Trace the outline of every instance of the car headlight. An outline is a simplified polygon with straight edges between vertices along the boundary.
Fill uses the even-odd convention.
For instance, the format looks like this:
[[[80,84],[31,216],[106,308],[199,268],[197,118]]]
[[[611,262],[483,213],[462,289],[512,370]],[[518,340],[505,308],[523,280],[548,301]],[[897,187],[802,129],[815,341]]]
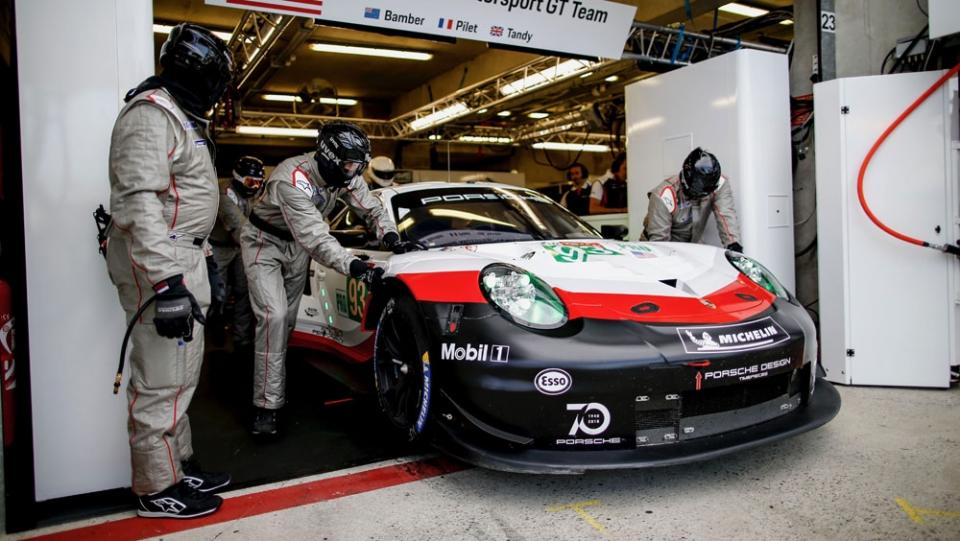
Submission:
[[[554,329],[566,324],[568,316],[565,305],[545,282],[531,273],[519,268],[502,264],[492,264],[483,269],[480,274],[480,287],[489,303],[495,307],[504,317],[520,325],[537,329]]]
[[[754,282],[776,296],[786,300],[790,297],[786,289],[775,277],[772,272],[756,261],[742,254],[727,250],[726,255],[729,262],[742,273]]]

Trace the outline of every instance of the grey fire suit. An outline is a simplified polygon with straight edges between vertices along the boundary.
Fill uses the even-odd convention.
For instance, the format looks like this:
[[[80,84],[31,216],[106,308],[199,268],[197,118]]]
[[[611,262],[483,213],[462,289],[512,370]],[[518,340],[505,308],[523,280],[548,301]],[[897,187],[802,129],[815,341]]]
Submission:
[[[122,108],[112,132],[109,165],[112,223],[107,246],[107,264],[110,277],[118,290],[119,299],[129,322],[143,303],[153,295],[153,285],[179,273],[205,312],[211,299],[204,256],[205,240],[215,221],[218,197],[216,178],[205,122],[182,111],[166,91],[158,89],[141,92]],[[138,496],[158,492],[183,479],[180,461],[189,459],[193,453],[189,420],[186,413],[199,378],[204,343],[202,326],[195,325],[192,342],[160,337],[153,326],[154,308],[151,304],[134,326],[130,359],[130,378],[127,390],[129,409],[128,427],[133,472],[132,489]]]
[[[709,195],[700,199],[690,200],[683,192],[679,175],[665,180],[650,192],[648,212],[644,220],[644,229],[640,240],[664,241],[699,242],[711,213],[715,216],[721,241],[725,247],[733,243],[741,243],[739,225],[737,217],[732,189],[728,180],[722,176],[716,190]]]
[[[227,285],[227,293],[232,294],[234,299],[232,329],[234,347],[242,347],[249,345],[253,332],[253,318],[250,303],[246,276],[240,251],[240,237],[242,228],[249,215],[253,197],[247,198],[233,188],[231,179],[222,179],[220,183],[220,193],[218,218],[209,237],[221,282]]]
[[[285,401],[285,356],[288,337],[295,324],[311,258],[340,273],[349,275],[349,264],[355,257],[330,235],[326,217],[330,214],[339,198],[360,214],[380,240],[387,232],[396,232],[396,228],[387,211],[371,193],[361,175],[357,175],[344,188],[334,188],[327,185],[319,174],[313,152],[286,159],[276,167],[266,182],[262,196],[254,203],[250,220],[244,225],[241,237],[241,246],[253,310],[256,317],[255,361],[253,402],[256,407],[274,409],[282,407]],[[267,222],[267,229],[256,226],[258,220]]]

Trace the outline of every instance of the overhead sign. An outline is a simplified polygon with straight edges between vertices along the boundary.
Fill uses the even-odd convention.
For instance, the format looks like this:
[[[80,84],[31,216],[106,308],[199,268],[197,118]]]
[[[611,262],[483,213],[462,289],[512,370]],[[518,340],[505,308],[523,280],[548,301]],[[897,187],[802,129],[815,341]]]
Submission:
[[[431,0],[205,0],[206,4],[243,9],[309,17],[317,19],[487,42],[584,56],[620,59],[637,7],[605,0],[448,0],[442,3]]]

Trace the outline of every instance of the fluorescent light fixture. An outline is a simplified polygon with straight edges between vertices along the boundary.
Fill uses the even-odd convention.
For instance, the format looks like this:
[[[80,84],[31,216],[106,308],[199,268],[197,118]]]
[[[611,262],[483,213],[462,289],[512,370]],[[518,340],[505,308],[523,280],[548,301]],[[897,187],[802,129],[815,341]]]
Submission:
[[[793,23],[795,22],[791,19],[785,19],[787,20],[780,21],[779,24],[787,26],[795,24]]]
[[[437,134],[432,134],[428,136],[429,141],[430,140],[439,140],[443,137],[441,135]]]
[[[319,130],[315,129],[289,128],[261,126],[236,126],[236,133],[247,135],[261,135],[278,136],[295,137],[316,138]]]
[[[481,136],[463,135],[457,139],[462,142],[481,143],[504,144],[509,144],[513,142],[512,137],[486,136]]]
[[[452,105],[444,109],[439,110],[411,121],[410,127],[415,131],[430,127],[440,123],[463,115],[470,111],[468,107],[464,102],[457,102]]]
[[[718,8],[720,11],[728,13],[752,18],[769,13],[769,11],[764,9],[748,6],[733,2],[735,3],[729,3]]]
[[[512,112],[508,110],[504,110],[497,113],[497,116],[503,117],[507,117],[511,116]]]
[[[507,84],[500,88],[500,92],[504,95],[509,95],[551,82],[552,81],[572,74],[586,67],[593,66],[593,62],[578,60],[568,60],[559,64],[532,74],[526,76],[512,83]]]
[[[612,75],[607,77],[604,79],[606,82],[615,82],[619,80],[619,77],[616,75]]]
[[[590,152],[609,152],[611,148],[607,145],[597,144],[583,144],[554,142],[541,142],[532,144],[532,147],[536,149],[553,150],[564,150]]]
[[[161,34],[169,34],[173,27],[169,25],[153,24],[153,32]],[[232,37],[232,33],[228,32],[216,31],[212,31],[213,34],[219,37],[225,41],[229,41]]]
[[[579,78],[583,79],[588,77],[592,75],[594,71],[590,71],[580,75]]]
[[[267,101],[286,102],[291,102],[302,103],[302,98],[296,95],[282,94],[262,94],[261,98]],[[335,98],[321,97],[318,101],[323,104],[350,106],[356,105],[358,100],[347,98]]]
[[[527,116],[532,119],[541,119],[545,118],[549,116],[549,113],[543,112],[532,112],[527,115]]]
[[[429,53],[402,50],[343,45],[326,43],[314,43],[309,45],[313,51],[322,52],[379,57],[424,61],[432,59],[433,55]]]
[[[489,109],[485,107],[480,109],[475,113],[478,114],[483,114],[487,112],[488,110]]]

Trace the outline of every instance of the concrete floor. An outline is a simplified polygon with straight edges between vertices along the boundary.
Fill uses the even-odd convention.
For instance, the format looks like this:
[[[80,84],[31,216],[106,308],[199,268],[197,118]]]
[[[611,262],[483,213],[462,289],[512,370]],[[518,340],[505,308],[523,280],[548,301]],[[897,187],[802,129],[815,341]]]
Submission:
[[[947,391],[840,387],[844,404],[837,418],[823,428],[786,441],[715,461],[660,469],[592,473],[580,476],[531,476],[472,469],[388,488],[164,536],[165,540],[262,540],[273,539],[370,540],[418,539],[422,540],[623,539],[960,539],[960,388]]]

